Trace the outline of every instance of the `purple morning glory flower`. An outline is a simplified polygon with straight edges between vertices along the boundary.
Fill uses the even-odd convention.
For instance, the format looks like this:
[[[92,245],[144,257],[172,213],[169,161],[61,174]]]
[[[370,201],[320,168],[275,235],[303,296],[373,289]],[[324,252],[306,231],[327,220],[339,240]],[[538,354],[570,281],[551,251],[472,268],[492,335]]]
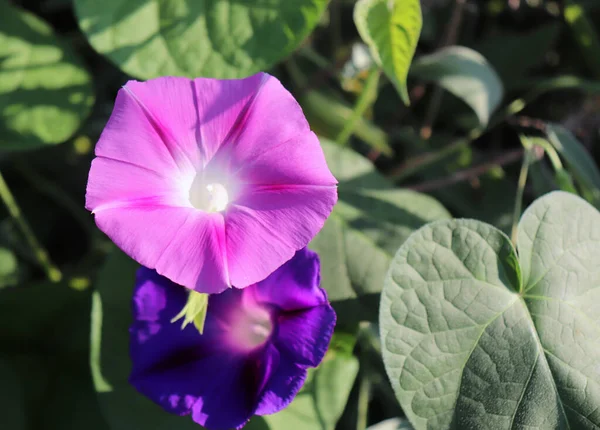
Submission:
[[[317,254],[305,248],[296,253],[294,257],[262,281],[242,289],[232,288],[220,294],[210,296],[203,336],[192,324],[182,329],[180,324],[171,322],[186,303],[188,291],[149,269],[143,267],[138,271],[133,300],[133,324],[130,330],[130,349],[133,366],[130,382],[141,392],[170,412],[181,415],[190,415],[194,421],[210,429],[242,428],[252,415],[262,415],[274,413],[286,407],[293,399],[303,384],[309,367],[315,367],[320,363],[328,347],[334,328],[336,316],[327,299],[325,291],[319,288],[319,262]]]

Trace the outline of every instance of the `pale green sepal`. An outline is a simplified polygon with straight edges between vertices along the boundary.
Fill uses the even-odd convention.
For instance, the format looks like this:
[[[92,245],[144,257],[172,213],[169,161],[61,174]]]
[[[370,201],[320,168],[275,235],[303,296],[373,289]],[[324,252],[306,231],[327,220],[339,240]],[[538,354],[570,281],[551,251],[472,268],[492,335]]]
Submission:
[[[208,304],[208,294],[200,293],[190,290],[187,302],[185,306],[171,321],[173,323],[183,318],[181,329],[183,329],[189,324],[193,322],[198,331],[203,335],[204,324],[205,322]]]

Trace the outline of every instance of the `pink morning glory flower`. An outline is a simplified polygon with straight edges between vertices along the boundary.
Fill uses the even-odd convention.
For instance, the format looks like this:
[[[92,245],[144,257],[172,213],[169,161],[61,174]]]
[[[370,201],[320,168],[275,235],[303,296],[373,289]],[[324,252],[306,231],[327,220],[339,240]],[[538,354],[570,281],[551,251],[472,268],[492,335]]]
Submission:
[[[97,144],[87,186],[86,207],[94,213],[96,223],[121,249],[138,262],[179,284],[202,293],[218,293],[231,286],[244,287],[262,280],[284,263],[309,242],[321,228],[337,200],[337,182],[327,167],[318,139],[311,131],[298,103],[275,77],[261,73],[242,80],[191,79],[176,77],[163,77],[144,82],[130,81],[119,91],[112,114]]]
[[[170,322],[184,305],[188,295],[186,290],[151,270],[142,267],[138,272],[133,298],[133,323],[130,329],[130,351],[132,362],[131,384],[139,391],[171,413],[190,416],[194,421],[208,429],[240,428],[254,415],[272,414],[286,407],[293,399],[303,384],[309,367],[316,367],[322,360],[330,342],[336,319],[335,313],[327,300],[325,291],[319,288],[319,261],[316,253],[304,248],[263,281],[243,289],[232,288],[220,294],[210,296],[204,332],[201,336],[193,324],[181,329],[179,324]]]

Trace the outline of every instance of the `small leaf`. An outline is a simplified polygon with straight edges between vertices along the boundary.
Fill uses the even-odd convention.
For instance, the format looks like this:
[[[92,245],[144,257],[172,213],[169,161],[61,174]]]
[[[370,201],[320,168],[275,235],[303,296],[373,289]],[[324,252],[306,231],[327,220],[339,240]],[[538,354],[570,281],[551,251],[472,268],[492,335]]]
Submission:
[[[99,2],[95,0],[75,0],[75,7],[80,26],[92,46],[100,53],[105,55],[127,73],[139,78],[146,79],[167,75],[187,76],[193,78],[200,76],[218,78],[241,78],[269,68],[292,52],[308,35],[318,22],[327,5],[328,0],[271,0],[267,2],[257,0],[233,1],[220,0],[202,1],[168,0],[110,0]]]
[[[600,172],[596,164],[587,150],[573,135],[569,130],[557,124],[547,124],[547,131],[549,142],[553,145],[556,150],[565,160],[568,165],[570,173],[584,186],[590,188],[597,198],[600,197]]]
[[[56,38],[48,24],[31,14],[9,5],[6,1],[0,1],[0,149],[7,150],[29,149],[65,141],[76,131],[82,121],[88,114],[94,99],[90,78],[70,47]]]
[[[600,214],[585,201],[569,193],[553,192],[535,201],[525,212],[520,222],[517,241],[518,257],[507,236],[492,226],[473,220],[444,220],[427,225],[413,234],[398,251],[388,274],[381,301],[380,323],[385,367],[401,405],[416,430],[457,428],[498,429],[523,428],[562,429],[597,428],[600,424],[597,405],[600,401],[600,376],[597,370],[600,354],[598,343],[600,328],[600,279],[597,268],[600,251]]]
[[[465,102],[475,113],[481,126],[486,126],[491,115],[501,102],[503,95],[503,87],[500,79],[492,67],[483,56],[472,49],[460,46],[451,46],[440,50],[432,54],[420,57],[413,63],[410,73],[417,78],[435,83]]]
[[[410,102],[406,84],[409,68],[416,49],[422,26],[422,16],[419,0],[360,0],[355,4],[354,15],[354,21],[361,37],[369,47],[375,60],[383,69],[396,88],[405,104],[409,106]]]

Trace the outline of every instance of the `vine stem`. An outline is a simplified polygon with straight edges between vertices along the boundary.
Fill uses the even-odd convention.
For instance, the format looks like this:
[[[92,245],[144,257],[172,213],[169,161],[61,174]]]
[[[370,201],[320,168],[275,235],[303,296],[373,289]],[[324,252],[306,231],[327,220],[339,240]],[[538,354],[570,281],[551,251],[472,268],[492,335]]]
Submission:
[[[408,185],[403,188],[421,192],[429,192],[437,190],[465,181],[478,177],[484,174],[495,167],[502,166],[518,161],[523,155],[523,149],[517,149],[501,155],[498,157],[490,161],[474,167],[458,171],[447,177],[432,180],[413,185]]]
[[[456,43],[463,16],[463,12],[466,5],[466,0],[456,0],[455,3],[450,20],[445,31],[445,33],[438,47],[440,49],[452,45]],[[420,131],[420,137],[426,140],[431,137],[434,123],[438,115],[441,105],[444,91],[440,86],[435,86],[426,112],[424,122]]]
[[[519,176],[513,214],[513,219],[511,233],[511,240],[514,246],[516,246],[517,240],[518,225],[522,210],[522,204],[524,191],[527,180],[529,168],[533,157],[532,148],[530,145],[525,145],[525,150]]]
[[[370,397],[371,383],[368,376],[365,371],[361,378],[359,387],[358,398],[357,422],[356,429],[359,430],[365,430],[367,426],[368,420],[368,409]]]
[[[367,365],[368,359],[368,352],[370,341],[370,336],[371,324],[367,322],[360,322],[357,338],[357,342],[361,345],[359,355],[359,363],[360,367],[359,378],[360,378],[357,403],[357,411],[356,430],[366,430],[368,423],[368,413],[371,391],[372,386]]]
[[[370,70],[365,83],[363,89],[356,102],[351,115],[346,122],[342,130],[336,138],[336,142],[342,146],[347,144],[348,140],[352,135],[357,124],[369,107],[371,107],[377,97],[377,90],[380,74],[379,69],[375,68]]]
[[[30,248],[31,248],[38,263],[44,270],[48,279],[52,282],[59,282],[62,278],[62,273],[51,261],[46,250],[41,245],[35,236],[33,231],[23,216],[19,207],[13,195],[7,185],[2,174],[0,172],[0,196],[10,215],[23,235]]]

